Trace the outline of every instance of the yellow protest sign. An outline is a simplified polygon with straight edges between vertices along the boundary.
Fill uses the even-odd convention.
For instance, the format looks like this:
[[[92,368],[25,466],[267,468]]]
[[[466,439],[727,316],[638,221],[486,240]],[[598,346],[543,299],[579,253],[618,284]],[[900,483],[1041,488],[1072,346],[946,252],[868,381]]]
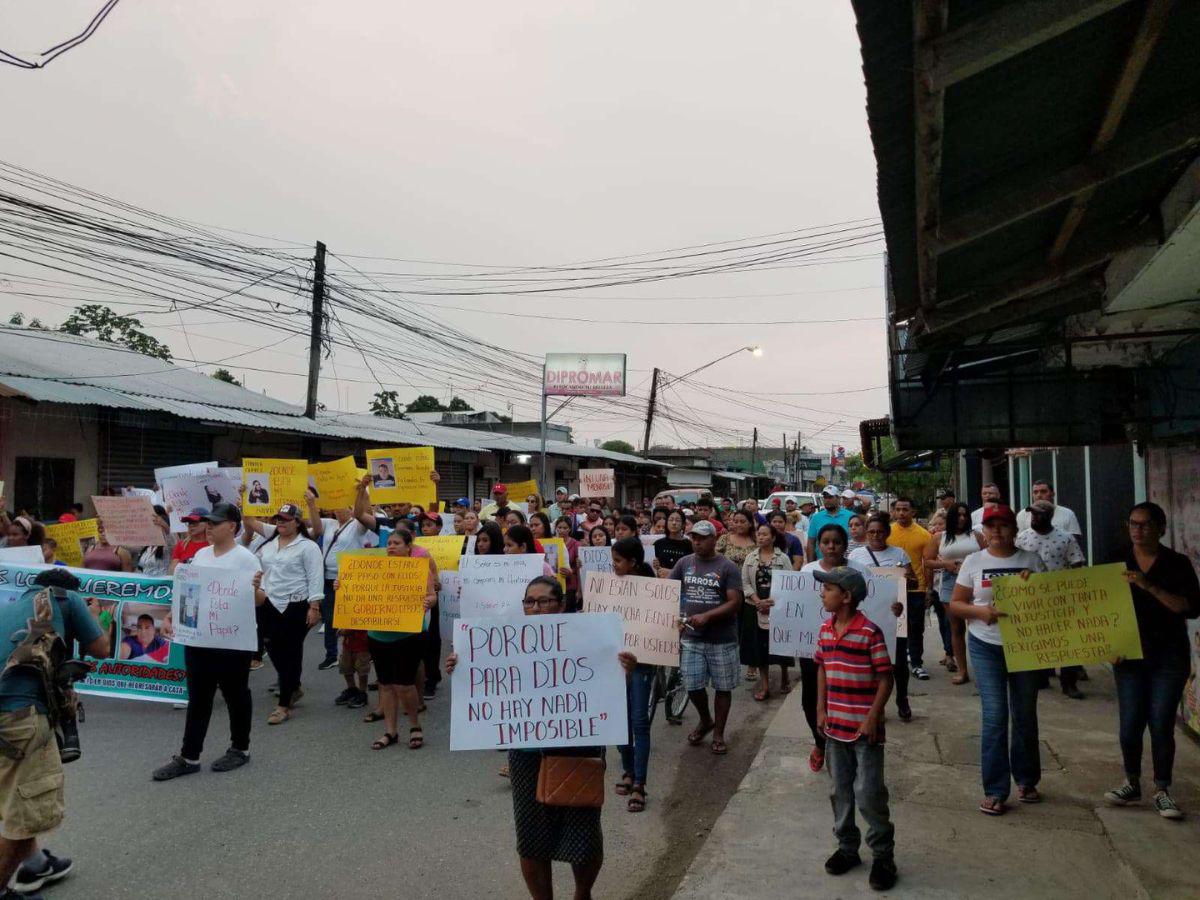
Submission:
[[[364,555],[355,553],[340,555],[333,625],[338,628],[398,632],[421,632],[424,620],[424,601],[429,583],[429,564],[422,558]]]
[[[529,495],[534,494],[540,495],[538,484],[535,479],[507,484],[508,496],[512,501],[519,503],[525,503]],[[538,510],[530,509],[530,513]]]
[[[342,557],[349,556],[387,556],[387,547],[374,547],[372,548],[365,548],[354,550],[348,550],[340,551],[338,555],[339,561]]]
[[[352,508],[355,501],[358,468],[353,457],[348,456],[334,461],[308,464],[308,472],[316,486],[319,495],[318,506],[324,509]]]
[[[296,504],[306,517],[307,508],[304,498],[308,485],[308,465],[305,460],[289,459],[244,458],[242,466],[242,483],[246,489],[244,497],[243,513],[248,516],[270,517],[285,503]]]
[[[406,503],[419,504],[426,507],[436,499],[436,485],[430,476],[435,467],[433,447],[397,448],[371,449],[367,451],[367,463],[371,478],[371,501],[379,504]]]
[[[439,571],[457,571],[462,553],[465,537],[460,535],[451,535],[447,536],[427,536],[415,538],[413,543],[428,550]]]
[[[69,566],[78,567],[82,566],[84,553],[99,539],[98,519],[93,518],[64,523],[57,523],[45,526],[46,537],[54,539],[57,543],[57,557]]]
[[[1006,615],[999,619],[1007,669],[1016,672],[1111,661],[1119,657],[1127,659],[1142,659],[1141,644],[1129,586],[1124,577],[1125,565],[1114,564],[1033,574],[1025,582],[1016,576],[998,578],[992,583],[994,606]]]
[[[564,540],[560,538],[540,538],[538,540],[545,552],[547,562],[553,570],[562,588],[566,590],[566,579],[559,569],[570,568],[568,555]]]

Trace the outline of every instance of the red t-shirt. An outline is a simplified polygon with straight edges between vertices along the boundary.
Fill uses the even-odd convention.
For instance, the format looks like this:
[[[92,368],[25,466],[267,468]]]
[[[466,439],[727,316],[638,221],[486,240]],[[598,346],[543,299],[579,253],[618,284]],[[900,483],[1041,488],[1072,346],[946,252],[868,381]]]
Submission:
[[[816,665],[824,668],[826,679],[826,737],[845,742],[854,742],[860,727],[869,713],[878,687],[880,677],[893,669],[882,631],[861,612],[856,612],[843,634],[838,637],[832,617],[821,624],[813,660]],[[878,743],[884,743],[884,729],[881,721],[878,732]]]
[[[186,540],[177,542],[172,552],[172,559],[181,563],[190,562],[195,555],[202,549],[208,546],[207,541],[195,541]]]

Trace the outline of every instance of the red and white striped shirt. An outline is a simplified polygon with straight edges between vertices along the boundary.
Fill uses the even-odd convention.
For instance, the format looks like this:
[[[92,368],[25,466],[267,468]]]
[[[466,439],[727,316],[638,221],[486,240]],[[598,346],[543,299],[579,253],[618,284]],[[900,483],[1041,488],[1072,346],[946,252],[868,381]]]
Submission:
[[[881,629],[861,612],[857,612],[840,637],[835,630],[835,621],[832,617],[820,626],[814,662],[824,668],[826,687],[826,711],[825,734],[831,739],[853,743],[857,738],[859,729],[869,713],[876,694],[881,676],[892,672],[892,665]],[[884,728],[880,721],[877,743],[884,743]]]

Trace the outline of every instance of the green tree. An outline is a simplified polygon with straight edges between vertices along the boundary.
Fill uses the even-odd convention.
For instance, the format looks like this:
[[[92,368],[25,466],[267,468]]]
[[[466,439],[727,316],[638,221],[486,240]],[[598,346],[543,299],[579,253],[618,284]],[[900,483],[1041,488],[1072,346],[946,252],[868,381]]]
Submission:
[[[447,411],[454,412],[464,412],[473,411],[473,407],[458,396],[454,396],[450,401],[447,408]]]
[[[944,455],[934,470],[883,472],[865,467],[861,453],[847,454],[846,461],[847,478],[849,482],[862,481],[872,490],[911,497],[921,512],[931,509],[936,489],[950,484],[953,478],[954,460],[951,454]],[[890,438],[883,438],[880,443],[881,452],[880,460],[885,462],[896,456],[898,452]]]
[[[382,390],[375,393],[369,407],[371,413],[377,416],[400,419],[405,418],[404,412],[400,407],[397,391]]]
[[[22,313],[16,312],[10,318],[8,324],[16,326],[24,326],[24,317]],[[45,328],[40,319],[35,317],[30,320],[28,327],[32,329],[37,329],[41,330]]]
[[[83,304],[75,308],[58,330],[69,334],[93,337],[105,342],[122,345],[131,350],[172,363],[172,356],[168,347],[144,331],[141,322],[136,317],[119,315],[106,306],[98,304]]]
[[[441,412],[446,411],[446,407],[441,404],[434,395],[422,395],[406,405],[405,412],[413,413]]]
[[[210,375],[216,380],[238,386],[242,386],[242,382],[226,369],[220,367]]]
[[[615,439],[603,442],[600,449],[632,455],[636,455],[637,451],[629,442],[619,439]]]

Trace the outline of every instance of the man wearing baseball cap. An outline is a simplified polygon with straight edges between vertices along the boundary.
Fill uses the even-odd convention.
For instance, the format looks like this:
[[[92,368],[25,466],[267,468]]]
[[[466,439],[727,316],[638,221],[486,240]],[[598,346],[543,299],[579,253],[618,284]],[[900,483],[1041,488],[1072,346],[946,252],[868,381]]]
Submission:
[[[230,747],[210,766],[214,772],[227,772],[245,765],[249,760],[252,702],[248,682],[252,651],[206,647],[184,646],[187,676],[188,700],[183,742],[179,753],[152,774],[155,781],[163,781],[198,772],[204,743],[211,717],[216,690],[220,689],[228,710],[230,729]],[[260,607],[268,597],[260,588],[262,568],[259,558],[236,540],[242,517],[239,509],[232,504],[219,502],[203,518],[209,542],[190,560],[195,566],[235,571],[251,576],[254,587],[254,605]]]
[[[563,508],[567,500],[569,492],[565,486],[558,486],[555,491],[554,502],[547,508],[547,514],[553,527],[559,518],[567,513]]]
[[[699,746],[712,731],[711,752],[719,756],[727,753],[725,729],[731,705],[732,692],[739,680],[738,617],[743,601],[743,583],[739,567],[716,551],[717,533],[712,522],[702,519],[693,524],[690,534],[694,552],[678,560],[668,577],[681,583],[680,598],[681,670],[684,686],[700,717],[700,725],[687,736],[688,744]],[[714,715],[710,714],[707,688],[710,682],[715,690]]]
[[[810,516],[807,539],[806,560],[812,561],[820,558],[821,554],[816,544],[816,538],[822,528],[829,524],[839,525],[847,535],[847,541],[849,534],[849,522],[853,515],[852,511],[841,506],[840,493],[834,485],[827,485],[822,492],[822,500],[823,508]]]
[[[496,519],[502,521],[508,510],[509,501],[507,485],[503,483],[497,483],[492,490],[493,501],[485,505],[481,510],[479,516],[481,520]]]

